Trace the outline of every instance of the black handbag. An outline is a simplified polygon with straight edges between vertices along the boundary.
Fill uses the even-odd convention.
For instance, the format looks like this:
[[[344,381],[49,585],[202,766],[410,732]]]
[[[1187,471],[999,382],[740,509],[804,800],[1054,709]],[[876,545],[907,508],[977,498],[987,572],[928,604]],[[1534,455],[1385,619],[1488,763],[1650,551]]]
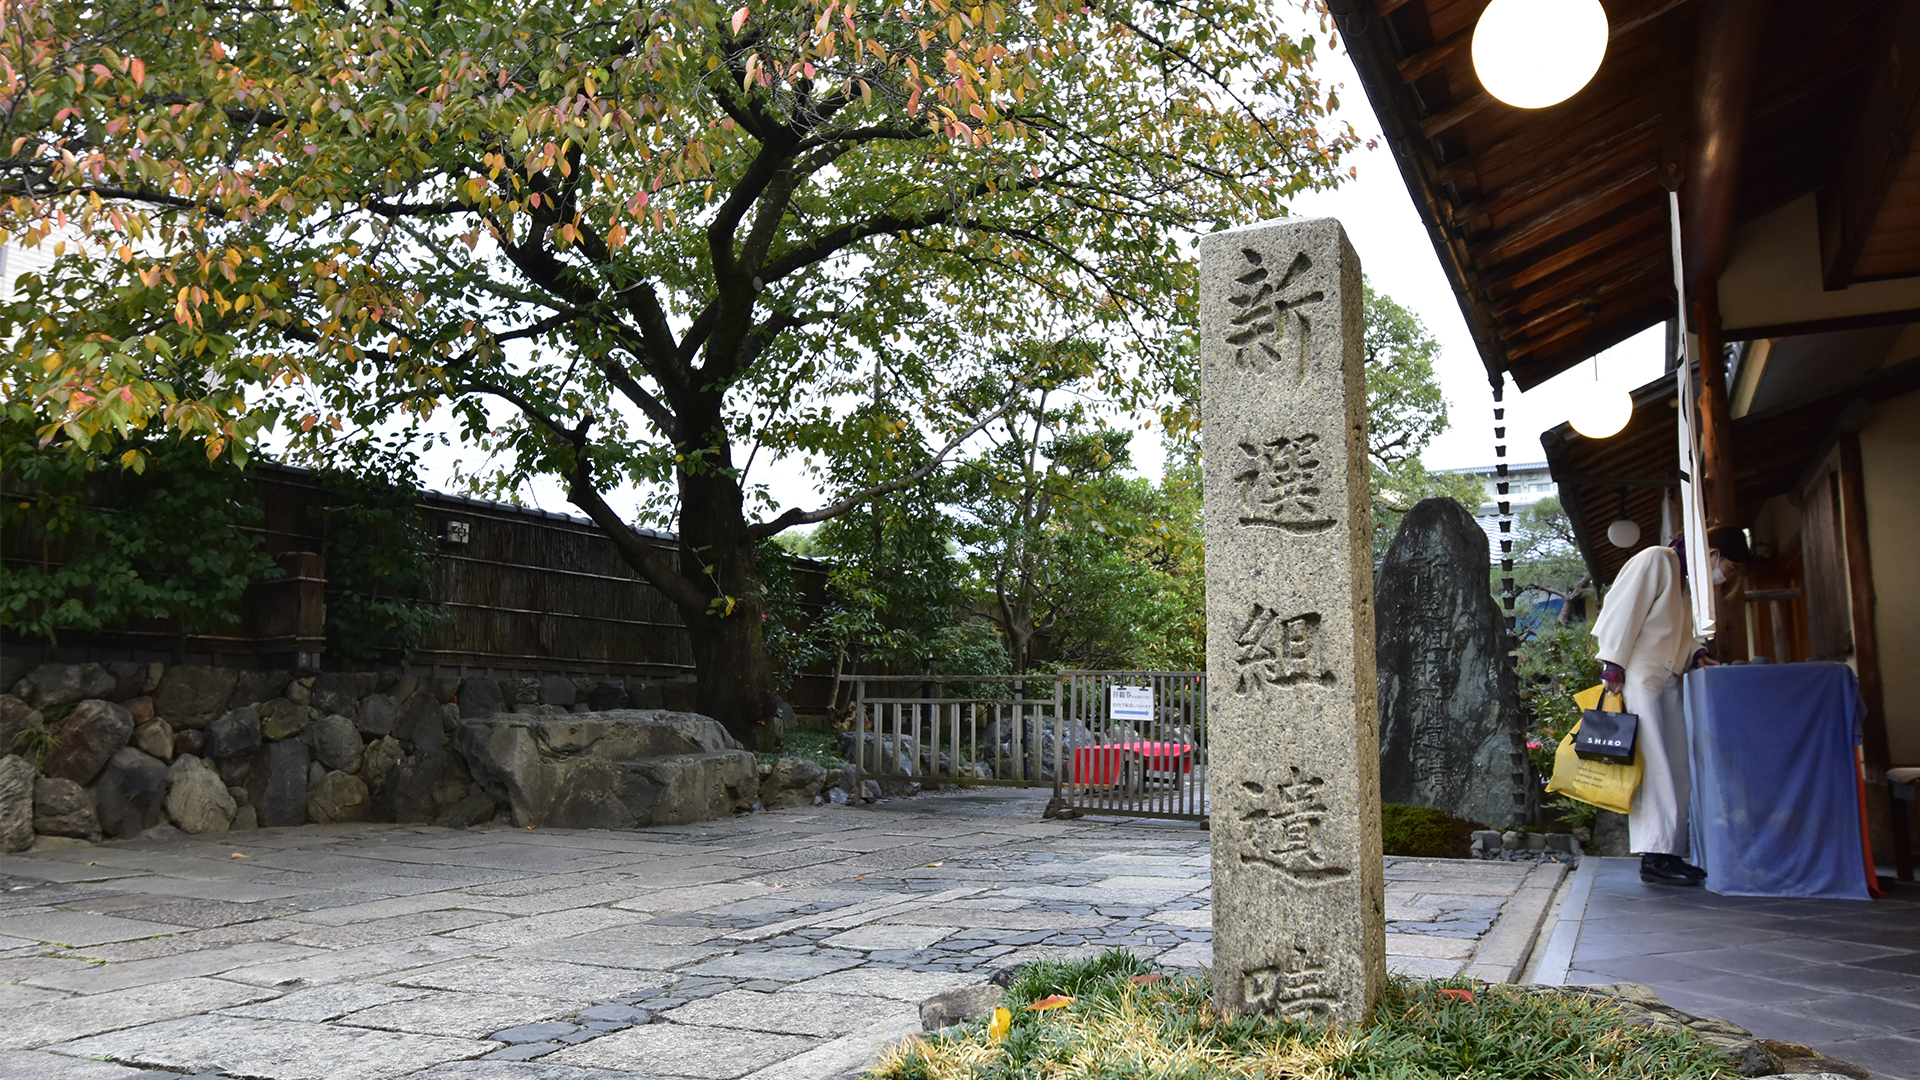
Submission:
[[[1638,726],[1638,717],[1632,713],[1604,711],[1607,695],[1603,693],[1599,704],[1601,708],[1584,710],[1580,725],[1574,740],[1574,752],[1582,759],[1625,765],[1633,764]]]

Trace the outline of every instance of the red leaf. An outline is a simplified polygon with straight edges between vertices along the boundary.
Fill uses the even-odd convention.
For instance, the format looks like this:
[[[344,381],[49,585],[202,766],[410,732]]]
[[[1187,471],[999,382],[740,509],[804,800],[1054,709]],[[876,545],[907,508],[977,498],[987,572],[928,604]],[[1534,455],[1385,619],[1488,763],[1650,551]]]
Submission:
[[[1160,973],[1147,973],[1131,977],[1130,982],[1138,986],[1149,986],[1165,980],[1165,975]]]
[[[1030,1011],[1048,1011],[1065,1007],[1070,1005],[1075,1001],[1074,997],[1057,994],[1053,994],[1038,1000],[1026,1007]]]
[[[1440,996],[1464,1002],[1474,1002],[1474,991],[1463,989],[1442,988],[1438,992]]]

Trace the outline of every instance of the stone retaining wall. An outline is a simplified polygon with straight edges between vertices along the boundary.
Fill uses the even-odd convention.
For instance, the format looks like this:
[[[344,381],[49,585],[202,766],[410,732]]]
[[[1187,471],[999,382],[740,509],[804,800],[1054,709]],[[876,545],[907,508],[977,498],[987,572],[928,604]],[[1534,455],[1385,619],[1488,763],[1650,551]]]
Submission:
[[[502,809],[492,794],[474,784],[467,762],[449,743],[461,719],[508,713],[555,715],[627,709],[692,709],[693,684],[632,679],[425,677],[394,672],[308,673],[135,663],[41,664],[0,696],[0,754],[0,812],[0,851],[135,836],[165,825],[193,833],[319,822],[380,821],[461,825],[492,820]]]

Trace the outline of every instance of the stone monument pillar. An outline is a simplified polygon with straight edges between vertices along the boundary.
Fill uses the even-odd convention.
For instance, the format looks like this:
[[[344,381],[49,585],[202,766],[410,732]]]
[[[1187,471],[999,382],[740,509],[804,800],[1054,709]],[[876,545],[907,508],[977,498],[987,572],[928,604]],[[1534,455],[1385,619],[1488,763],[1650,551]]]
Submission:
[[[1209,695],[1209,766],[1215,1002],[1226,1014],[1260,1013],[1348,1022],[1362,1020],[1385,976],[1376,676],[1363,352],[1363,291],[1358,260],[1337,220],[1321,219],[1270,223],[1202,238],[1200,274]]]
[[[1405,515],[1384,559],[1375,585],[1382,795],[1386,802],[1435,808],[1498,830],[1524,824],[1529,814],[1531,789],[1513,661],[1509,655],[1501,608],[1489,592],[1490,560],[1487,536],[1464,506],[1447,497],[1421,500]]]

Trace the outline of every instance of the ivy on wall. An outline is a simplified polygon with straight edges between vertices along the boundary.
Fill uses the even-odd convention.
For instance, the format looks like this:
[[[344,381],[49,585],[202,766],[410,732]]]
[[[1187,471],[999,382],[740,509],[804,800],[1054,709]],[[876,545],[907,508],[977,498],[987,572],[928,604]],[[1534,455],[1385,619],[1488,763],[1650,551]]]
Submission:
[[[62,631],[97,632],[124,628],[139,620],[160,620],[182,635],[216,632],[242,622],[238,602],[253,583],[281,575],[258,532],[248,529],[262,517],[244,471],[225,460],[209,462],[200,443],[167,438],[125,440],[82,453],[63,445],[41,449],[28,422],[0,419],[0,535],[5,557],[0,560],[0,630],[57,644]],[[138,472],[121,468],[120,458],[136,451],[145,466]]]
[[[383,438],[371,435],[337,447],[337,454],[314,475],[327,496],[318,511],[327,575],[326,652],[350,665],[377,661],[406,662],[427,631],[447,617],[447,608],[432,597],[438,574],[435,539],[425,528],[419,509],[419,455],[406,433]]]

